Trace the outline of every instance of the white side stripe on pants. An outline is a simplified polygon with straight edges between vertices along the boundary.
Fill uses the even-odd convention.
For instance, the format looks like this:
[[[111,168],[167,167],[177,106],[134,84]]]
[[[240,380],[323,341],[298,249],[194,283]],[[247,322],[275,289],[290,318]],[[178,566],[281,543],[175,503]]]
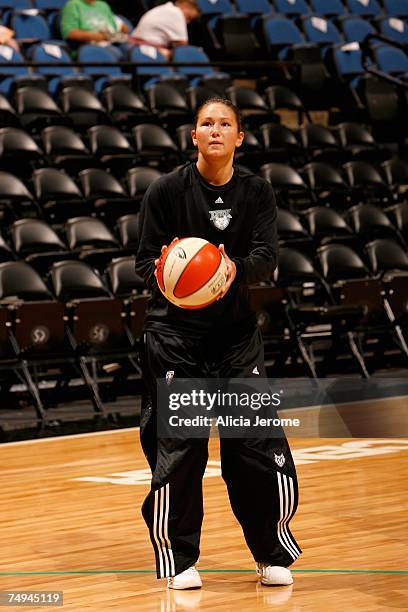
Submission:
[[[295,497],[294,492],[293,478],[289,477],[277,471],[278,484],[280,504],[280,518],[277,525],[278,537],[283,547],[287,550],[294,560],[300,555],[300,552],[289,533],[287,525],[293,513]],[[289,489],[288,486],[288,480],[289,482]]]
[[[169,498],[169,482],[163,487],[155,491],[154,496],[153,538],[156,544],[159,560],[160,577],[175,576],[175,567],[173,553],[168,535]]]

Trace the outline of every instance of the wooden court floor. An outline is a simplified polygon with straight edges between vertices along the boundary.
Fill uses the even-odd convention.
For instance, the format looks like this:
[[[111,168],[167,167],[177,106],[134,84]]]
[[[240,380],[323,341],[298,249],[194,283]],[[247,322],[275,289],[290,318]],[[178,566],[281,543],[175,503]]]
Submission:
[[[64,591],[64,610],[110,610],[156,612],[176,612],[196,609],[216,612],[257,611],[274,609],[284,611],[367,611],[408,609],[408,564],[407,560],[408,502],[408,439],[292,438],[291,443],[297,465],[300,485],[300,506],[291,526],[304,552],[293,567],[295,581],[292,587],[264,587],[256,583],[253,563],[238,525],[230,510],[225,487],[219,473],[218,441],[213,438],[210,443],[210,462],[204,483],[205,511],[200,563],[204,585],[201,591],[169,592],[153,573],[153,556],[146,529],[140,514],[141,503],[147,493],[149,476],[139,443],[137,429],[117,431],[0,445],[0,590]],[[25,606],[25,610],[39,609]]]

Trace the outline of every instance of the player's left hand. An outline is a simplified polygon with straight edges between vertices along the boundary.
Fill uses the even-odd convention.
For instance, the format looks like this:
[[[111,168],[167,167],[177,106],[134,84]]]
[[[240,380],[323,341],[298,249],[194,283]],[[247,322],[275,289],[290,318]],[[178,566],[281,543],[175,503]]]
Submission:
[[[229,258],[225,251],[224,245],[220,244],[218,248],[222,254],[225,260],[227,269],[227,280],[222,291],[217,299],[222,299],[228,291],[232,284],[236,276],[236,266],[234,262]]]

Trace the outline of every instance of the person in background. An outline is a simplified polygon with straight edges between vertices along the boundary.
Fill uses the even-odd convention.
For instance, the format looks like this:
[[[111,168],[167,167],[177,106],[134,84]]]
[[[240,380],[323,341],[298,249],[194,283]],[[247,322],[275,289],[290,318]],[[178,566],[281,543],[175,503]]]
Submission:
[[[108,3],[103,0],[69,0],[62,9],[61,18],[61,31],[64,39],[78,43],[86,43],[110,41],[119,33],[128,34],[128,29],[127,25],[116,18]]]
[[[187,25],[201,14],[196,0],[177,0],[174,2],[169,2],[155,7],[145,13],[141,18],[138,24],[131,34],[131,41],[140,44],[151,45],[155,47],[168,59],[171,57],[172,47],[179,45],[184,45],[188,44],[188,38]]]
[[[5,45],[10,47],[16,51],[19,51],[19,46],[15,38],[15,32],[11,29],[3,25],[0,25],[0,45]]]

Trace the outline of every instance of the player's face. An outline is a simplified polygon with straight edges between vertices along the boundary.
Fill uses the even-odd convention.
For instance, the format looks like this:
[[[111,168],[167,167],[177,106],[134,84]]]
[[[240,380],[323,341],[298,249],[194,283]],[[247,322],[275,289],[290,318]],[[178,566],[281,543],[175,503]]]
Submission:
[[[194,145],[198,147],[199,152],[207,158],[219,159],[220,158],[229,158],[234,152],[236,147],[241,145],[244,137],[244,133],[238,129],[237,121],[233,110],[221,103],[214,103],[204,106],[200,111],[197,122],[196,129],[192,131],[192,137]]]

